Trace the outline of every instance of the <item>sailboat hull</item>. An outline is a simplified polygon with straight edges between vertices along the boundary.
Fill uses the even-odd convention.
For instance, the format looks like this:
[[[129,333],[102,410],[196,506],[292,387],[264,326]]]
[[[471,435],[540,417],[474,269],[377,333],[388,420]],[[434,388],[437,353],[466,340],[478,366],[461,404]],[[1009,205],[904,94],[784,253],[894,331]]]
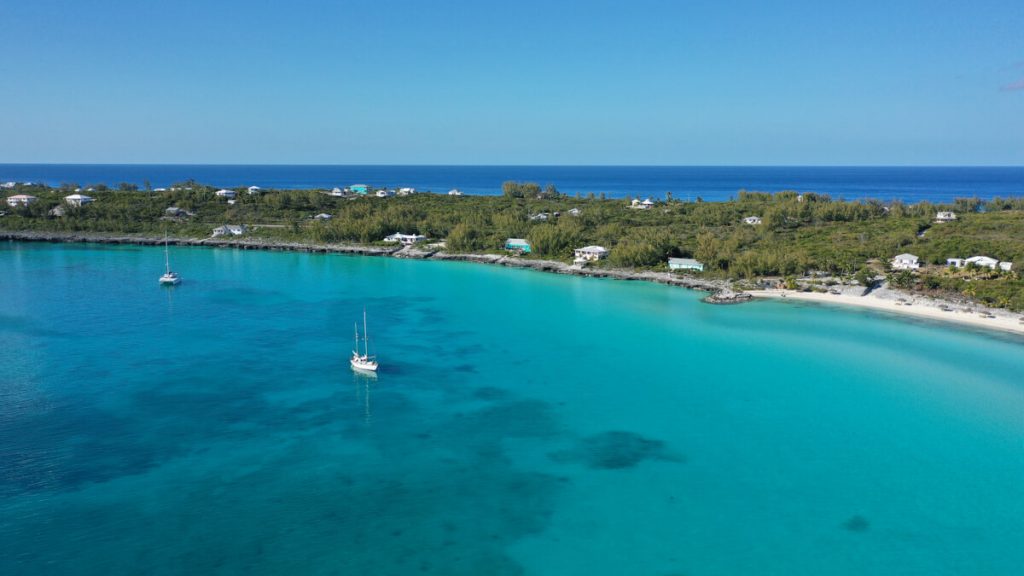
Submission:
[[[354,357],[350,359],[350,365],[354,370],[372,372],[376,372],[378,368],[377,362],[364,357]]]

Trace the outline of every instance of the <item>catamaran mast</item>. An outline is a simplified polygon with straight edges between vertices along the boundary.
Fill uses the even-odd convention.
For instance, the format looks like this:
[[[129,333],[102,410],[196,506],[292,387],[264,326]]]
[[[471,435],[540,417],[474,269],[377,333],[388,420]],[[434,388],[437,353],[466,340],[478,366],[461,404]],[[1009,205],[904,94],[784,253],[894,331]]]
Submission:
[[[168,240],[166,232],[165,235],[165,265],[167,274],[171,273],[170,272],[169,261]]]

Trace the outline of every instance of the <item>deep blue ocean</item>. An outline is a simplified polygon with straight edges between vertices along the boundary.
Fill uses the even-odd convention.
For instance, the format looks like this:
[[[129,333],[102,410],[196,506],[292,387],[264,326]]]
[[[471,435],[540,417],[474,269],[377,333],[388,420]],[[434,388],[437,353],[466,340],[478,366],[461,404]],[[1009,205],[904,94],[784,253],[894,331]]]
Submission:
[[[475,264],[172,246],[169,260],[185,280],[176,288],[159,287],[165,252],[153,247],[0,243],[0,574],[43,576],[195,575],[692,576],[1020,576],[1024,560],[1024,340],[860,311],[777,301],[731,306],[702,305],[701,293],[658,285],[556,275]],[[354,323],[365,309],[381,371],[375,379],[357,375],[347,366]]]
[[[174,165],[0,164],[0,181],[30,181],[58,185],[63,183],[116,185],[123,182],[162,188],[188,179],[220,187],[257,186],[284,189],[329,188],[359,183],[383,187],[414,187],[422,191],[445,192],[455,187],[468,194],[499,194],[504,181],[513,180],[552,184],[567,194],[605,193],[608,197],[643,196],[662,198],[669,192],[679,199],[727,200],[742,189],[772,192],[787,190],[824,193],[836,198],[945,202],[961,197],[993,198],[1024,195],[1024,167],[717,167],[515,166],[255,165]]]

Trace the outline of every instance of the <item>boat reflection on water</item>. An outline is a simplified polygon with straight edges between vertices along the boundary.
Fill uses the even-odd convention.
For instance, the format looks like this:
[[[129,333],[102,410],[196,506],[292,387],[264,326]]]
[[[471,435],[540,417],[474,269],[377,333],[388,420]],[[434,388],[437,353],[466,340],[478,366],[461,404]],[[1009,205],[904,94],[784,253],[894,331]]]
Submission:
[[[371,385],[376,384],[378,377],[376,372],[357,370],[352,372],[352,378],[356,399],[362,405],[363,411],[363,420],[366,425],[371,424]]]

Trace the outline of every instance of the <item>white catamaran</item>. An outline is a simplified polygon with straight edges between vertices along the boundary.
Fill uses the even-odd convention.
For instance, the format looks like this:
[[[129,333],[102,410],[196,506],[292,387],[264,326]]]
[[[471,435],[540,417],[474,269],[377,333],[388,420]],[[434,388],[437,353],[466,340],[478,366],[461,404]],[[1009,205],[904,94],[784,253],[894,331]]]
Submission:
[[[352,353],[350,364],[353,369],[374,372],[378,370],[378,364],[375,356],[369,355],[368,342],[368,334],[366,320],[366,312],[364,308],[363,354],[360,354],[358,324],[359,323],[355,323],[355,348]]]
[[[159,282],[162,285],[178,285],[181,281],[179,275],[171,270],[169,264],[169,256],[167,235],[165,233],[165,273],[160,277]]]

